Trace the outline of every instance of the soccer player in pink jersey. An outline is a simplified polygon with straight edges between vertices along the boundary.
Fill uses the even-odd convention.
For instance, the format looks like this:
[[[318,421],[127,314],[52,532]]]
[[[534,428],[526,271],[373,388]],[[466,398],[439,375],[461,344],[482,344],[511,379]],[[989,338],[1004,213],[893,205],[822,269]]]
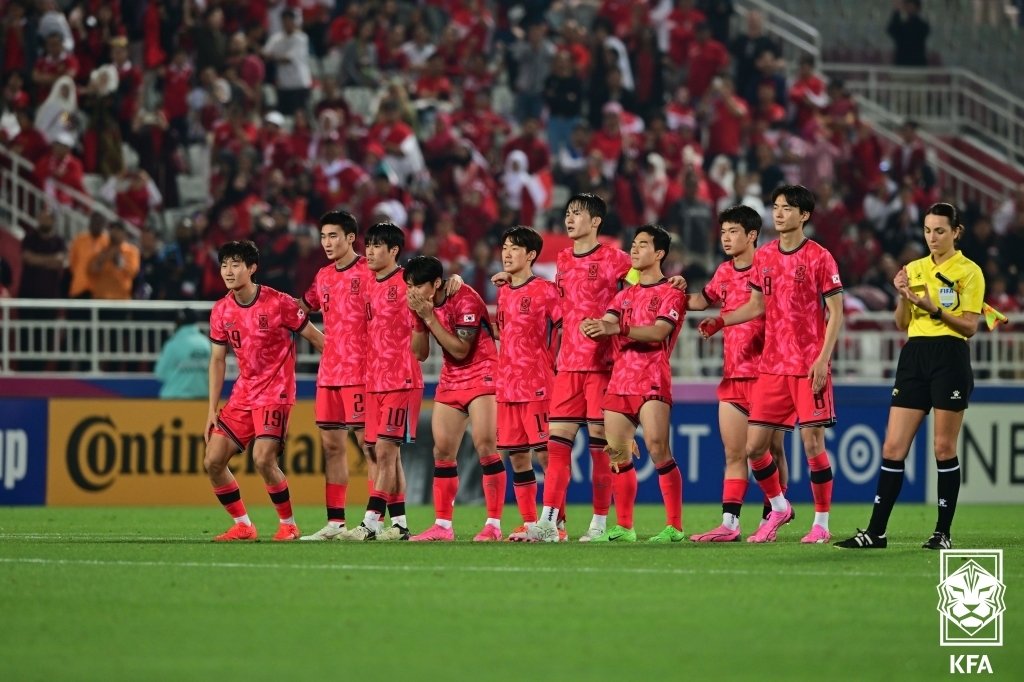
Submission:
[[[586,193],[572,196],[566,206],[565,223],[567,233],[574,243],[556,256],[556,285],[562,306],[563,332],[549,407],[548,469],[545,478],[542,512],[537,524],[530,529],[530,540],[558,541],[557,521],[571,477],[571,454],[574,440],[581,425],[588,426],[593,484],[593,518],[587,531],[579,540],[588,541],[604,533],[612,496],[612,473],[605,447],[602,401],[611,373],[610,342],[604,338],[592,339],[583,335],[579,325],[584,319],[601,317],[615,294],[623,285],[631,266],[629,256],[620,249],[598,242],[598,230],[607,210],[604,200],[597,195]]]
[[[230,459],[253,443],[253,459],[280,518],[279,529],[272,538],[277,541],[295,540],[301,535],[293,517],[287,480],[277,461],[287,430],[289,415],[296,398],[294,333],[299,333],[319,350],[323,351],[324,337],[308,320],[305,312],[287,295],[252,281],[260,260],[258,249],[251,241],[231,241],[219,249],[220,273],[229,292],[214,304],[210,318],[210,336],[213,346],[209,369],[209,409],[204,431],[206,450],[204,463],[217,497],[235,522],[227,532],[216,537],[215,541],[241,541],[257,539],[257,531],[246,511],[237,482],[228,467]],[[217,410],[224,383],[228,343],[238,360],[239,376],[223,409]]]
[[[605,447],[602,400],[611,374],[611,347],[608,338],[591,339],[581,332],[580,323],[585,319],[597,319],[605,313],[608,304],[620,288],[628,285],[626,278],[631,268],[630,257],[620,249],[598,242],[598,231],[607,210],[604,200],[595,194],[583,193],[570,197],[565,210],[565,227],[574,245],[558,253],[556,283],[562,308],[563,330],[549,410],[548,468],[546,472],[541,516],[529,532],[529,541],[558,542],[559,534],[556,524],[571,477],[571,453],[574,440],[581,425],[588,427],[593,476],[593,516],[589,528],[579,541],[587,542],[605,533],[612,494],[612,473]],[[668,281],[678,288],[684,288],[684,280],[675,276]],[[635,471],[625,474],[635,478]]]
[[[498,289],[496,328],[499,340],[497,392],[497,448],[509,457],[513,472],[513,487],[523,524],[508,535],[511,541],[526,541],[528,531],[537,521],[536,493],[537,485],[531,454],[535,453],[543,469],[547,468],[548,408],[554,373],[554,349],[561,332],[561,308],[555,284],[533,275],[532,265],[544,247],[542,237],[530,227],[516,226],[505,231],[502,240],[502,259],[504,270],[510,277],[509,284]]]
[[[342,539],[350,541],[391,540],[409,540],[409,535],[404,510],[405,477],[400,455],[400,444],[414,442],[422,397],[423,383],[419,359],[412,351],[413,315],[407,304],[407,288],[402,267],[396,261],[405,245],[404,232],[393,223],[377,223],[366,234],[366,262],[374,277],[370,282],[366,305],[367,324],[366,377],[367,401],[365,420],[365,441],[377,466],[375,485],[370,495],[363,521],[358,527],[346,531]],[[392,525],[387,529],[383,529],[382,518],[390,510]]]
[[[497,353],[487,307],[480,295],[469,286],[463,286],[454,296],[443,292],[443,266],[437,258],[420,256],[410,260],[405,267],[404,275],[408,288],[408,305],[417,318],[413,334],[413,345],[416,356],[424,359],[429,355],[431,335],[438,342],[443,354],[441,373],[435,396],[432,418],[435,466],[433,488],[436,522],[425,531],[410,538],[414,541],[453,541],[452,511],[458,488],[457,453],[467,426],[472,426],[472,437],[483,471],[483,486],[488,516],[482,530],[474,537],[474,541],[499,541],[503,538],[500,523],[506,489],[506,473],[503,461],[497,453],[495,438],[496,409],[495,398]]]
[[[602,318],[581,320],[580,330],[589,339],[612,338],[614,367],[603,403],[607,450],[614,472],[614,491],[617,525],[591,540],[595,542],[635,542],[637,538],[633,523],[637,481],[633,464],[635,434],[638,426],[643,427],[643,438],[656,469],[666,511],[667,526],[648,541],[659,543],[681,542],[685,537],[682,531],[682,477],[669,448],[672,398],[670,359],[685,315],[685,294],[672,286],[662,273],[661,263],[669,251],[671,238],[661,226],[648,224],[637,229],[630,251],[631,264],[639,273],[638,284],[616,294]]]
[[[752,389],[757,377],[760,358],[764,343],[764,318],[759,317],[745,323],[728,327],[724,331],[724,357],[722,379],[717,389],[719,404],[719,421],[725,456],[722,507],[722,524],[713,530],[693,535],[689,538],[696,542],[736,542],[741,538],[739,516],[749,481],[745,444]],[[687,296],[687,309],[704,310],[712,306],[720,306],[723,313],[732,312],[748,301],[751,295],[750,278],[755,250],[762,223],[760,215],[750,207],[739,205],[725,209],[719,216],[722,249],[730,259],[719,266],[711,280],[702,291]],[[785,491],[787,470],[782,431],[774,431],[769,447],[779,471],[781,487]],[[766,505],[765,518],[770,513],[771,505]]]
[[[752,289],[750,300],[738,309],[701,322],[698,329],[705,338],[728,326],[739,324],[763,315],[765,319],[765,340],[748,421],[746,453],[756,480],[773,508],[766,521],[747,541],[757,543],[774,542],[779,527],[792,519],[792,507],[782,492],[778,469],[768,450],[774,430],[791,431],[797,421],[808,462],[815,507],[814,524],[800,542],[822,544],[831,538],[828,525],[832,490],[832,471],[824,445],[824,429],[836,423],[829,363],[843,322],[842,284],[834,258],[821,245],[807,239],[803,230],[815,207],[814,195],[804,186],[786,185],[773,191],[773,221],[780,238],[756,250],[750,281]]]
[[[316,420],[324,450],[325,476],[326,525],[314,533],[300,538],[305,541],[325,541],[339,539],[345,531],[345,509],[349,475],[346,447],[346,433],[353,432],[361,449],[365,449],[364,427],[366,396],[365,389],[366,297],[373,275],[367,266],[365,258],[356,253],[353,247],[358,231],[356,218],[348,211],[336,210],[324,214],[320,220],[321,243],[330,264],[321,269],[299,302],[306,312],[321,311],[324,322],[325,346],[317,377]],[[367,454],[370,487],[376,479],[376,465]]]

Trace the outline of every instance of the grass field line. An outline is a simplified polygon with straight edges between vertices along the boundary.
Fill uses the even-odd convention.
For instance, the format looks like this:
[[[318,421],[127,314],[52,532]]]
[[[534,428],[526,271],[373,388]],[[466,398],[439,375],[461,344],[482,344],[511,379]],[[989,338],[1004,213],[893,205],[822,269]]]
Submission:
[[[350,571],[365,570],[407,573],[439,572],[549,574],[577,574],[581,573],[627,575],[713,575],[764,576],[767,570],[727,569],[617,567],[543,566],[430,565],[324,563],[283,563],[174,561],[82,559],[57,559],[38,557],[0,557],[0,564],[12,564],[70,566],[192,568],[315,570],[320,571]],[[892,576],[888,571],[839,570],[835,571],[787,569],[780,567],[779,572],[789,576],[822,577],[857,577],[874,578]],[[913,573],[900,572],[903,577],[934,577],[933,572]]]

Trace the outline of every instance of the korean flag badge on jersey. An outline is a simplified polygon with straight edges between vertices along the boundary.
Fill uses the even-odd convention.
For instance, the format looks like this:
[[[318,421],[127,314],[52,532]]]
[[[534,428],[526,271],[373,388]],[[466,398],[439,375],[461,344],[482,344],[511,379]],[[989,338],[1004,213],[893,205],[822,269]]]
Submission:
[[[472,313],[467,313],[462,316],[461,324],[472,324],[476,323],[477,319],[476,314]]]

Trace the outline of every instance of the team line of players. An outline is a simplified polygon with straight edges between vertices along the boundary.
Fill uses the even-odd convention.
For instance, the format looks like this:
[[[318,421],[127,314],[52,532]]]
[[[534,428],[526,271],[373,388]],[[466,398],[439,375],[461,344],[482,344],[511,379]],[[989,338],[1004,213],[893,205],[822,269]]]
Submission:
[[[657,472],[667,524],[650,542],[682,541],[682,477],[670,450],[671,357],[686,311],[720,306],[721,315],[703,320],[698,329],[705,338],[724,328],[725,353],[718,412],[726,457],[721,526],[690,537],[696,542],[729,542],[741,539],[739,516],[749,481],[748,464],[765,496],[764,515],[748,542],[773,542],[780,527],[794,518],[785,494],[786,470],[781,436],[798,423],[809,466],[816,515],[802,543],[826,543],[833,478],[824,446],[824,429],[835,422],[829,362],[842,322],[842,287],[835,260],[803,232],[814,206],[814,196],[803,186],[784,186],[773,194],[773,221],[780,238],[756,250],[762,220],[750,207],[730,207],[720,215],[722,248],[729,257],[701,292],[687,295],[682,277],[665,278],[660,266],[671,245],[668,233],[656,224],[638,227],[629,254],[597,240],[607,205],[594,194],[576,194],[566,203],[565,228],[574,245],[558,253],[555,283],[535,276],[531,269],[544,244],[539,234],[527,227],[513,227],[504,233],[496,317],[493,322],[480,295],[456,276],[447,279],[437,258],[417,257],[400,267],[403,232],[388,222],[368,229],[364,258],[352,249],[359,229],[351,213],[334,210],[321,218],[321,243],[329,260],[300,300],[253,282],[259,254],[250,242],[230,242],[220,249],[221,273],[229,292],[211,312],[210,336],[215,345],[211,362],[206,464],[215,494],[235,522],[217,541],[254,540],[257,535],[227,461],[253,441],[253,460],[280,517],[274,539],[454,541],[452,513],[459,484],[456,455],[468,425],[481,463],[487,518],[475,541],[499,541],[508,476],[501,454],[509,456],[521,526],[507,536],[510,541],[563,542],[565,498],[571,475],[571,452],[579,427],[587,427],[592,460],[593,518],[580,542],[636,542],[633,515],[637,486],[634,439],[638,426]],[[294,333],[300,334],[321,351],[315,410],[324,450],[326,526],[303,537],[294,521],[286,478],[277,463],[295,396]],[[409,535],[400,445],[414,441],[424,385],[419,364],[429,355],[431,335],[444,353],[431,419],[434,448],[434,524],[418,535]],[[348,481],[346,430],[352,430],[368,458],[369,500],[361,523],[346,527],[345,510]],[[239,377],[224,408],[218,411],[228,344],[238,358]],[[534,455],[544,471],[543,502],[538,512]],[[324,334],[307,323],[310,310],[323,314]],[[616,524],[606,522],[614,498]]]

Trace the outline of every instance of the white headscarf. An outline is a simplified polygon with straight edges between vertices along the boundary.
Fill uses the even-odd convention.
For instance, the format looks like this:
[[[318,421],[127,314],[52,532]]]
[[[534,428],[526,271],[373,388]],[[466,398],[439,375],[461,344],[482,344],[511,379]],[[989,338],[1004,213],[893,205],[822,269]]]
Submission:
[[[78,111],[77,94],[74,80],[69,76],[62,76],[54,82],[47,98],[38,110],[35,119],[35,127],[51,144],[58,133],[73,130],[75,126],[74,117]]]
[[[627,49],[623,42],[617,37],[613,35],[605,39],[604,46],[609,47],[615,50],[617,57],[617,65],[622,77],[622,84],[625,89],[632,91],[635,89],[635,85],[632,71]]]
[[[524,151],[518,150],[513,150],[506,156],[502,181],[506,205],[515,210],[522,208],[522,189],[527,189],[534,204],[538,210],[544,207],[546,199],[546,192],[540,180],[528,172],[528,158]]]

